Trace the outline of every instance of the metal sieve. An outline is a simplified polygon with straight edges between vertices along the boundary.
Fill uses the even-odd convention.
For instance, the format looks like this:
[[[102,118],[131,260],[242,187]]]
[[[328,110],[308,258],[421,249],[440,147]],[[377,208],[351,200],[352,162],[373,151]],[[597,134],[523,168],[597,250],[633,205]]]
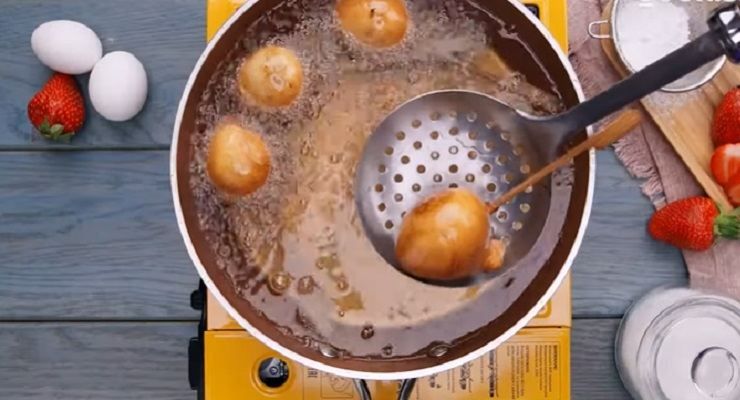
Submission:
[[[646,13],[653,13],[657,16],[653,23],[663,26],[676,22],[671,21],[658,11],[661,2],[666,4],[666,0],[612,0],[611,7],[605,11],[605,19],[591,22],[588,27],[588,33],[592,38],[612,41],[616,52],[621,62],[630,74],[634,74],[638,69],[636,60],[625,49],[624,34],[636,28],[628,25],[630,20],[622,14],[627,6],[637,6]],[[661,90],[665,92],[686,92],[696,89],[713,79],[726,62],[726,58],[722,57],[706,64],[694,71],[679,79],[664,86]],[[670,5],[683,8],[689,17],[689,40],[694,40],[709,30],[704,18],[715,6],[713,2],[693,1],[671,1]],[[661,36],[654,39],[660,40],[665,38]],[[664,34],[670,34],[666,29]]]

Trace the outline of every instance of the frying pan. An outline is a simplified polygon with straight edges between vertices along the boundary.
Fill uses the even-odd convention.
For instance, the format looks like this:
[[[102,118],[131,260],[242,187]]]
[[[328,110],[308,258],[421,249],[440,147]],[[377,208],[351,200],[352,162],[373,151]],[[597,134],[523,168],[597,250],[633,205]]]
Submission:
[[[301,316],[302,307],[314,307],[306,313],[337,313],[320,299],[314,302],[298,296],[277,296],[264,291],[261,298],[247,296],[219,261],[218,247],[209,231],[202,226],[199,216],[198,194],[191,184],[197,171],[192,165],[198,154],[197,144],[206,133],[200,121],[203,100],[208,102],[209,82],[224,69],[223,62],[233,56],[250,29],[265,33],[284,32],[287,26],[300,23],[301,16],[283,12],[285,2],[278,0],[249,0],[220,29],[198,60],[186,86],[177,114],[171,152],[171,182],[178,225],[188,252],[200,276],[214,296],[233,318],[253,336],[281,354],[304,365],[337,375],[361,379],[407,379],[425,376],[462,365],[497,347],[526,325],[548,301],[568,274],[583,237],[591,207],[594,177],[594,156],[592,151],[573,160],[572,185],[552,186],[554,200],[549,207],[549,216],[565,221],[557,243],[552,243],[554,249],[473,289],[432,287],[406,277],[391,267],[366,270],[363,265],[348,266],[345,272],[351,284],[359,290],[366,304],[390,298],[397,302],[388,317],[349,310],[343,317],[327,318],[325,330],[315,335],[298,335],[296,326],[286,330],[286,323]],[[473,9],[481,18],[488,41],[512,69],[521,72],[530,84],[559,97],[565,108],[577,105],[583,97],[576,75],[555,40],[537,18],[516,0],[441,1],[451,11]],[[244,260],[239,268],[245,271],[258,269]],[[410,8],[425,0],[406,0]],[[368,322],[374,324],[372,335],[366,335]],[[584,130],[576,140],[583,140],[588,133]],[[259,18],[267,13],[280,18]],[[345,349],[359,345],[352,352]]]

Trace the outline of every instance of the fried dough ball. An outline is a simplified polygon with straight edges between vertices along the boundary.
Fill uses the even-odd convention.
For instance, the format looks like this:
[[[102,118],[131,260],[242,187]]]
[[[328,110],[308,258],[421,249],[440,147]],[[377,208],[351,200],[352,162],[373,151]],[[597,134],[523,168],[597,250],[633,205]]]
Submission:
[[[254,192],[264,184],[269,174],[271,164],[269,151],[260,136],[232,122],[226,122],[218,125],[208,148],[207,161],[207,168],[208,176],[216,187],[229,194],[242,196]]]
[[[338,0],[336,7],[337,14],[342,28],[361,42],[372,47],[381,48],[389,47],[399,43],[404,38],[408,24],[408,14],[403,0]]]
[[[409,274],[418,278],[443,281],[467,278],[477,273],[496,269],[502,265],[505,249],[503,243],[497,240],[489,240],[489,217],[486,206],[474,193],[464,189],[450,189],[427,198],[415,207],[403,220],[396,246],[396,256],[401,268]]]
[[[287,106],[296,99],[300,93],[303,82],[303,67],[294,52],[287,48],[275,46],[268,46],[258,50],[243,61],[238,72],[238,84],[242,95],[250,97],[260,105],[272,107]]]

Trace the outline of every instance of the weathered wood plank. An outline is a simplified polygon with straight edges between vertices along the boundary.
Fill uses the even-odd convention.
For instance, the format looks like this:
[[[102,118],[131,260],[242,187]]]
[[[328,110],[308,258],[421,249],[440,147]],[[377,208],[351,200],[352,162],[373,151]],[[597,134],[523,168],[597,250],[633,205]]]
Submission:
[[[42,324],[16,323],[12,324],[0,324],[0,379],[3,399],[107,399],[111,400],[150,399],[174,400],[195,399],[195,393],[189,390],[187,355],[188,338],[197,334],[196,323],[149,323],[143,324],[121,323],[116,324],[46,323]]]
[[[620,319],[581,319],[574,321],[571,341],[572,345],[571,354],[571,381],[572,399],[577,400],[583,399],[594,400],[630,400],[631,396],[625,390],[618,375],[614,362],[614,339]]]
[[[646,231],[646,224],[654,210],[648,199],[641,194],[638,182],[630,178],[611,151],[603,151],[597,154],[597,174],[594,203],[590,223],[579,254],[573,268],[573,311],[575,315],[584,316],[604,315],[619,316],[634,298],[654,287],[663,284],[684,284],[688,280],[684,262],[679,250],[653,240]]]
[[[142,61],[148,73],[149,95],[145,109],[132,121],[121,123],[107,122],[95,113],[88,101],[87,107],[89,118],[85,126],[72,143],[76,146],[163,146],[169,144],[177,106],[188,76],[205,44],[204,34],[205,8],[203,0],[139,0],[125,3],[114,0],[67,0],[62,2],[46,0],[3,0],[0,13],[0,26],[4,32],[0,44],[0,145],[29,146],[51,145],[34,134],[26,116],[26,104],[35,91],[39,89],[50,75],[50,71],[38,61],[31,50],[30,39],[33,28],[50,19],[74,19],[89,25],[101,38],[105,52],[120,50],[132,52]],[[78,77],[88,99],[86,88],[88,75]]]
[[[0,319],[26,318],[35,319],[141,319],[192,318],[195,314],[189,309],[188,296],[197,283],[196,275],[177,230],[169,186],[167,152],[66,152],[0,153],[0,277]]]
[[[191,318],[194,314],[188,307],[187,296],[198,280],[178,233],[172,208],[168,176],[168,153],[161,151],[146,152],[86,152],[0,153],[0,255],[0,319],[134,319]],[[630,180],[608,152],[599,156],[596,198],[590,228],[574,267],[574,310],[576,315],[620,315],[632,299],[649,288],[662,284],[683,282],[686,275],[679,253],[646,237],[644,226],[652,207],[640,195],[636,183]]]
[[[0,325],[0,378],[3,399],[111,399],[195,399],[195,394],[188,389],[187,374],[187,340],[196,333],[196,323],[44,323],[40,324],[13,323]],[[573,328],[572,373],[572,399],[607,400],[629,399],[620,382],[613,365],[612,342],[618,320],[578,320]]]

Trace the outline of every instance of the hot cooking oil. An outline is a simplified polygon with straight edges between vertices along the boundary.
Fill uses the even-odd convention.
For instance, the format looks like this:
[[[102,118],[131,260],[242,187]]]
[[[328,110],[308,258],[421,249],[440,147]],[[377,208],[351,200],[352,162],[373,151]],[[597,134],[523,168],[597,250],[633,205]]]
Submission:
[[[487,92],[518,108],[533,113],[554,113],[562,106],[557,95],[530,85],[520,73],[509,69],[492,50],[480,18],[490,18],[474,7],[462,8],[459,1],[408,1],[413,22],[403,42],[396,48],[380,52],[360,46],[335,26],[332,1],[293,0],[282,12],[269,12],[246,31],[243,38],[224,60],[208,86],[198,110],[191,182],[200,221],[217,255],[219,264],[238,292],[286,332],[317,351],[329,345],[350,356],[413,357],[435,340],[446,344],[480,328],[482,312],[494,319],[505,307],[489,298],[502,282],[483,282],[473,297],[463,288],[443,288],[423,284],[399,273],[378,255],[364,234],[354,203],[353,183],[357,163],[367,136],[384,116],[407,99],[432,90],[462,88]],[[266,184],[249,197],[237,199],[221,195],[210,183],[202,166],[214,124],[226,117],[235,118],[262,136],[271,152],[272,167]],[[290,107],[275,109],[247,105],[241,100],[235,74],[246,55],[265,44],[279,44],[297,52],[306,74],[301,94]],[[310,279],[314,282],[310,291],[301,289],[298,283]],[[516,31],[501,33],[505,40],[519,40]],[[363,340],[362,335],[369,323],[373,329],[373,337]],[[450,325],[448,315],[458,315],[456,322]],[[258,29],[266,24],[278,30]],[[406,334],[409,340],[392,340]]]

